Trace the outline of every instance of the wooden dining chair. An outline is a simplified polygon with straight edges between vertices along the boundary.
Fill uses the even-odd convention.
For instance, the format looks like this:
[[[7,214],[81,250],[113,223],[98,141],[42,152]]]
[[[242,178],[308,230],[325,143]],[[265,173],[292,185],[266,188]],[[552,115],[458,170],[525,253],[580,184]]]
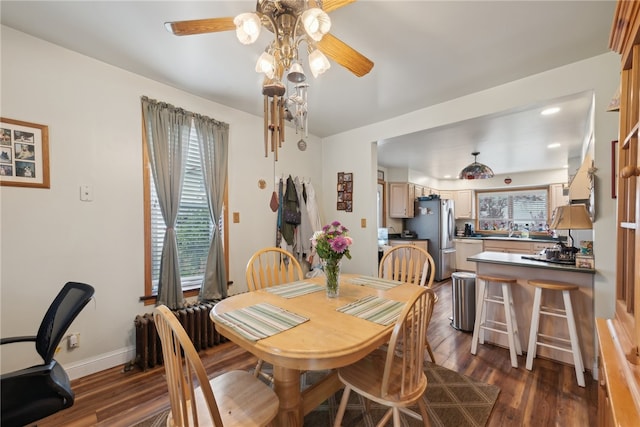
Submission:
[[[226,372],[210,380],[199,356],[192,342],[174,313],[163,304],[154,309],[154,321],[161,341],[171,408],[167,421],[167,426],[185,427],[190,426],[265,426],[270,424],[277,414],[279,406],[279,399],[273,390],[246,371],[234,370]]]
[[[428,288],[420,287],[406,304],[395,325],[388,345],[377,349],[356,363],[338,369],[338,377],[345,386],[333,427],[340,427],[351,391],[354,391],[367,399],[389,408],[377,426],[384,426],[392,417],[394,427],[401,427],[400,411],[424,422],[425,427],[430,425],[425,402],[422,398],[427,386],[427,378],[424,371],[424,356],[427,318],[431,315],[436,299],[434,291]],[[408,407],[416,404],[420,410],[419,414]]]
[[[384,253],[380,261],[378,276],[382,278],[410,283],[431,288],[433,284],[435,276],[435,264],[431,255],[425,250],[419,247],[408,244],[403,244],[392,247]]]
[[[299,262],[291,253],[283,249],[276,247],[267,247],[258,251],[252,256],[247,264],[245,273],[248,289],[252,291],[277,285],[304,279],[303,271]]]
[[[245,273],[248,289],[252,291],[304,279],[303,271],[299,262],[291,253],[283,249],[276,247],[267,247],[258,251],[252,256],[247,264]],[[263,370],[264,361],[259,359],[254,370],[254,376],[261,376],[272,384],[274,378]]]
[[[379,265],[379,277],[394,280],[411,283],[429,288],[432,288],[435,276],[435,264],[431,255],[425,249],[408,244],[394,246],[384,253]],[[431,361],[435,363],[435,358],[428,339],[426,339],[426,348]],[[431,319],[430,315],[427,320],[427,330]]]

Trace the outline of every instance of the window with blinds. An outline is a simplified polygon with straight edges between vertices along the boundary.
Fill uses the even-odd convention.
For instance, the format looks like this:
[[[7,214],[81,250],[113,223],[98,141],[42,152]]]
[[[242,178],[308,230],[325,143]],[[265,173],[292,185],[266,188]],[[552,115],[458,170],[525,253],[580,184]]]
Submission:
[[[190,135],[188,155],[185,171],[185,175],[176,229],[181,281],[183,290],[201,285],[205,269],[212,233],[213,224],[210,219],[200,160],[200,151],[194,128]],[[150,181],[151,233],[151,263],[152,293],[157,293],[159,274],[163,243],[166,229],[159,206],[155,184],[151,175]]]
[[[477,229],[483,231],[515,231],[527,229],[532,232],[540,232],[547,231],[549,222],[548,213],[548,188],[540,189],[528,189],[524,190],[476,192],[478,206],[478,222]]]

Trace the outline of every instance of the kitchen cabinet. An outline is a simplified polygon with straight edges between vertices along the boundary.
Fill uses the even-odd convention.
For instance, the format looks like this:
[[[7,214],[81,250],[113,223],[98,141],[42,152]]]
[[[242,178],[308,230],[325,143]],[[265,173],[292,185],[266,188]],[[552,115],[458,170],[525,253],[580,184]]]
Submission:
[[[551,223],[551,219],[554,212],[556,208],[560,206],[564,206],[569,204],[569,198],[568,194],[565,194],[564,184],[551,184],[549,187],[549,208],[550,214],[549,219],[549,223]]]
[[[510,253],[528,254],[533,255],[537,254],[542,250],[548,247],[553,247],[556,243],[548,242],[517,241],[517,239],[509,240],[499,240],[485,239],[483,242],[483,251]]]
[[[441,199],[455,200],[455,192],[453,191],[439,191],[439,195]]]
[[[593,189],[592,175],[589,170],[593,167],[593,162],[589,153],[587,153],[582,164],[569,185],[569,200],[589,200]]]
[[[428,252],[428,240],[424,239],[420,240],[402,239],[390,239],[389,241],[389,245],[393,247],[393,246],[402,245],[412,245],[423,249]]]
[[[455,192],[454,196],[455,204],[455,219],[475,219],[475,213],[474,192],[471,190],[460,190]]]
[[[454,244],[456,251],[456,271],[465,271],[476,272],[476,263],[466,259],[469,257],[475,255],[483,251],[483,241],[479,239],[455,239]]]
[[[389,183],[389,217],[394,218],[414,218],[415,189],[415,185],[411,183]]]

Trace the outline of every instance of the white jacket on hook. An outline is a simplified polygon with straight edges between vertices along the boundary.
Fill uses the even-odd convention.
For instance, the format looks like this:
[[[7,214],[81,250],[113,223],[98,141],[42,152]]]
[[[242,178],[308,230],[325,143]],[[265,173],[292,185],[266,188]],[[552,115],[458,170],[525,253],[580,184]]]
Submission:
[[[315,230],[313,228],[311,223],[309,214],[303,193],[304,191],[303,185],[300,181],[298,177],[293,180],[298,198],[298,203],[301,214],[301,224],[296,229],[296,240],[294,244],[294,251],[298,258],[302,258],[302,256],[309,255],[311,251],[311,239]]]

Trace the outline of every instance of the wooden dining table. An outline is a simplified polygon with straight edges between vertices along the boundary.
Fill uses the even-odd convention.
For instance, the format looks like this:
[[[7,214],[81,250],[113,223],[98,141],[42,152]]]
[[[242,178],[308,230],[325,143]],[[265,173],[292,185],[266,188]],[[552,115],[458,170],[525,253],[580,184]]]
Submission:
[[[337,310],[370,295],[404,303],[416,292],[417,285],[379,280],[377,287],[375,278],[355,275],[342,274],[340,281],[340,290],[338,298],[328,298],[324,289],[298,296],[288,298],[269,292],[270,288],[234,295],[218,302],[212,310],[210,316],[221,334],[259,358],[273,365],[274,390],[280,400],[280,408],[274,425],[290,427],[301,426],[305,416],[342,387],[335,369],[356,362],[375,349],[388,341],[395,323],[384,325],[349,314]],[[309,319],[294,327],[258,340],[249,339],[222,319],[223,314],[265,303]],[[324,378],[302,391],[300,376],[303,371],[315,371],[330,370]],[[324,285],[324,277],[304,279],[304,282]]]

